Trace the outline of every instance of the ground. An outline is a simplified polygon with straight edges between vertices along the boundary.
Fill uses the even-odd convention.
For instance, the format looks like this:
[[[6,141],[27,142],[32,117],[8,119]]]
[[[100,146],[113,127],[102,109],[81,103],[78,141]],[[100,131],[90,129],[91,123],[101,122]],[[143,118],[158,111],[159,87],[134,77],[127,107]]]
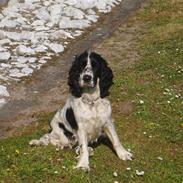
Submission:
[[[121,25],[117,31],[108,39],[99,45],[95,45],[95,50],[101,53],[108,61],[114,72],[115,78],[113,87],[111,89],[111,94],[109,98],[112,102],[113,114],[117,131],[122,142],[126,148],[131,150],[134,155],[134,160],[128,162],[120,161],[110,148],[104,145],[100,145],[94,149],[94,154],[90,159],[90,164],[91,170],[88,174],[81,171],[73,170],[73,167],[76,163],[76,155],[74,150],[66,149],[57,151],[54,146],[32,148],[28,146],[29,140],[40,136],[49,130],[49,123],[54,113],[36,115],[39,121],[35,124],[24,129],[15,137],[9,138],[0,142],[0,182],[93,182],[136,182],[155,183],[159,182],[174,183],[182,183],[183,155],[182,140],[183,142],[183,101],[183,40],[182,33],[183,29],[182,12],[182,4],[180,0],[154,0],[149,2],[140,10],[129,18],[127,23]],[[136,174],[136,170],[145,172],[142,176]],[[115,171],[118,176],[113,176]]]

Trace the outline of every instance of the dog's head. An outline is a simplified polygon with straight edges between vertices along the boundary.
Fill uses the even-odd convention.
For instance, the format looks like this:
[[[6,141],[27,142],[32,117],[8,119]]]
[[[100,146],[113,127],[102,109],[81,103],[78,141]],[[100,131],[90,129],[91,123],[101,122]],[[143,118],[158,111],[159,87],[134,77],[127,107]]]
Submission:
[[[81,56],[76,57],[70,69],[69,73],[68,84],[70,88],[70,91],[74,97],[81,97],[82,93],[84,89],[91,89],[96,87],[97,81],[99,79],[100,96],[103,98],[107,96],[109,94],[108,91],[113,82],[113,75],[112,71],[108,66],[106,61],[98,54],[94,52],[89,52],[85,51],[85,52],[80,55]]]

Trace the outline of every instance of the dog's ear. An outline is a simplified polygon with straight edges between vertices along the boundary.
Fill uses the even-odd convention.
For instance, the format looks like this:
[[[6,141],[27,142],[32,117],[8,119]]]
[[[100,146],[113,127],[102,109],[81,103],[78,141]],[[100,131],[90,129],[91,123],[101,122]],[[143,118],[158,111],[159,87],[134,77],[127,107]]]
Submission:
[[[113,75],[112,71],[105,60],[100,56],[99,59],[101,64],[100,68],[101,66],[100,71],[99,80],[100,94],[101,98],[103,98],[109,95],[109,90],[110,86],[113,84]]]
[[[75,60],[73,62],[69,72],[68,83],[71,94],[76,97],[81,97],[82,91],[81,87],[79,85],[79,71],[78,58],[79,57],[75,56]]]

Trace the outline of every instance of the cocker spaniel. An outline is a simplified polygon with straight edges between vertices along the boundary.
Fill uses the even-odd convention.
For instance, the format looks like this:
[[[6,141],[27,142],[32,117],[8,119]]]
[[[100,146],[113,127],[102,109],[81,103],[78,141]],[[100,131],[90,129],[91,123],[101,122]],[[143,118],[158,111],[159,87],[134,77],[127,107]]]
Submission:
[[[52,129],[51,133],[46,134],[38,140],[34,140],[30,141],[30,145],[47,145],[50,143],[54,145],[62,148],[68,146],[72,146],[77,143],[80,148],[80,152],[79,161],[76,168],[80,168],[85,170],[89,170],[89,153],[88,146],[89,142],[98,138],[104,133],[108,136],[119,158],[123,160],[131,160],[132,154],[126,150],[121,144],[117,134],[114,127],[113,120],[111,114],[111,108],[110,101],[106,98],[109,94],[108,91],[113,82],[113,74],[106,61],[98,54],[94,52],[88,52],[86,51],[80,55],[81,56],[76,57],[69,71],[68,84],[70,88],[70,92],[71,94],[68,98],[64,107],[58,110],[51,122],[50,125]]]

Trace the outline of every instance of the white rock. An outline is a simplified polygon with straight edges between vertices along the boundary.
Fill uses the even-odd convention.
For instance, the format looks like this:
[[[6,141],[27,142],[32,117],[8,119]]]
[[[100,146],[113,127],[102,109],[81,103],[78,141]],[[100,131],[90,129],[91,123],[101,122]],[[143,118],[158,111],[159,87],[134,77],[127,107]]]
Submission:
[[[28,57],[19,56],[17,59],[18,62],[22,63],[26,63],[28,61]]]
[[[50,13],[50,19],[53,24],[58,24],[61,17],[63,11],[63,7],[65,7],[65,5],[63,4],[55,4],[57,5],[53,5],[48,8],[48,10]]]
[[[113,175],[115,177],[119,176],[118,175],[117,172],[114,172]]]
[[[59,27],[62,29],[75,29],[73,28],[82,29],[90,26],[90,21],[85,19],[79,20],[72,20],[68,17],[62,17],[62,18],[59,23]]]
[[[73,36],[75,37],[79,36],[84,32],[80,30],[77,30],[73,32]]]
[[[15,62],[16,63],[14,63],[17,68],[23,68],[27,67],[27,64]]]
[[[46,23],[45,22],[44,20],[37,20],[35,21],[30,25],[35,26],[42,26]]]
[[[73,39],[74,37],[70,34],[72,33],[62,30],[57,30],[59,31],[55,31],[49,35],[49,38],[52,40],[60,38],[65,38],[63,39],[69,38]]]
[[[60,44],[52,43],[48,45],[50,49],[54,51],[56,53],[63,52],[64,51],[64,47]]]
[[[6,31],[5,33],[4,31],[5,36],[9,38],[10,39],[17,41],[30,40],[35,39],[35,32],[29,31],[22,31],[21,33],[15,32],[10,32]]]
[[[129,171],[132,169],[129,167],[127,167],[126,170]]]
[[[7,103],[5,99],[3,98],[1,98],[0,101],[0,108],[1,108]]]
[[[85,14],[84,13],[84,12],[79,9],[69,6],[68,6],[64,8],[63,11],[63,15],[66,16],[73,17],[75,19],[83,19]]]
[[[47,61],[43,59],[39,60],[38,62],[42,64],[47,63]]]
[[[44,1],[43,4],[45,6],[49,6],[51,2],[49,1]]]
[[[87,13],[91,15],[95,15],[96,14],[94,10],[90,9],[89,10],[88,8]]]
[[[6,52],[8,50],[6,48],[2,47],[0,47],[0,52]]]
[[[51,29],[49,27],[41,26],[36,26],[35,29],[35,31],[45,31]]]
[[[40,2],[40,0],[25,0],[25,3],[36,3]]]
[[[98,16],[94,15],[86,15],[86,18],[91,21],[93,22],[97,22]]]
[[[4,18],[4,17],[0,12],[0,19]]]
[[[0,61],[5,60],[9,60],[11,56],[12,55],[8,52],[0,52]]]
[[[157,157],[157,159],[162,161],[164,159],[161,157]]]
[[[70,5],[70,6],[77,5],[75,4],[79,1],[75,0],[67,0],[63,3]]]
[[[47,8],[43,7],[38,10],[34,11],[35,16],[39,19],[41,20],[50,21],[51,19],[51,17],[49,13],[46,9]]]
[[[144,101],[143,100],[139,100],[140,105],[141,104],[144,104]]]
[[[143,176],[145,172],[143,171],[136,170],[136,175],[141,176]]]
[[[27,67],[25,68],[24,68],[20,71],[27,76],[28,75],[32,74],[33,73],[33,69]]]
[[[0,67],[5,68],[11,68],[12,66],[12,65],[4,63],[2,63],[1,62]]]
[[[18,1],[20,0],[12,0],[8,2],[8,6],[11,7],[12,7],[20,2]]]
[[[28,60],[29,63],[35,63],[37,59],[36,57],[29,57]]]
[[[76,7],[79,8],[86,10],[84,9],[90,9],[96,6],[96,4],[100,2],[101,1],[91,0],[79,0],[79,2],[77,1]],[[101,0],[103,1],[105,0]]]
[[[10,96],[8,91],[7,90],[6,86],[0,85],[0,96],[3,97],[1,96],[8,97]]]
[[[2,28],[4,27],[11,28],[15,28],[18,24],[19,26],[19,23],[13,20],[9,20],[6,18],[4,19],[2,19],[0,23],[0,27]]]
[[[8,44],[11,43],[10,39],[1,39],[0,41],[0,45]]]
[[[34,55],[35,53],[34,49],[33,49],[29,47],[23,46],[25,45],[21,45],[16,48],[16,53],[19,55]]]
[[[9,76],[11,77],[15,77],[19,78],[24,76],[24,74],[20,72],[20,70],[16,68],[15,69],[11,69],[10,72]]]
[[[6,37],[5,32],[1,30],[0,31],[0,39],[2,39]]]
[[[47,47],[43,45],[40,45],[35,48],[34,49],[37,53],[42,52],[46,52],[48,48]]]

